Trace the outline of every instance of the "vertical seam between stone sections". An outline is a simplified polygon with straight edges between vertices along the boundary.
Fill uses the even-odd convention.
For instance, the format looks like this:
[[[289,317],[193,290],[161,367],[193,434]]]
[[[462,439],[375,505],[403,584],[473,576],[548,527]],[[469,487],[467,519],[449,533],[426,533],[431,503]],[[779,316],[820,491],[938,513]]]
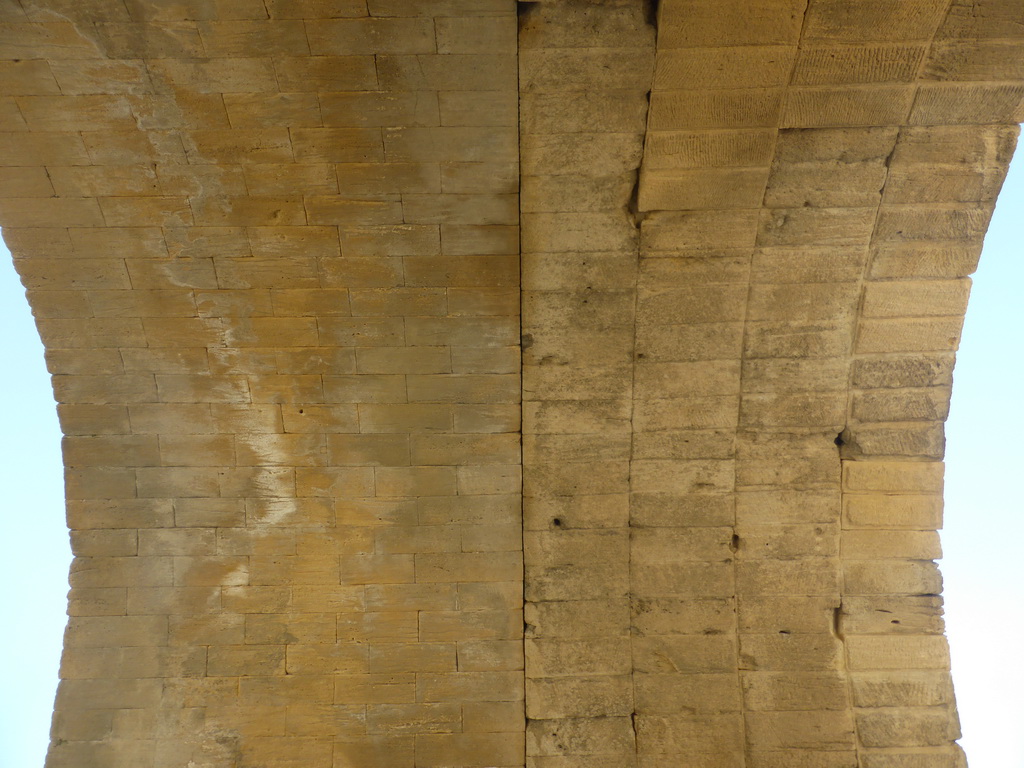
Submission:
[[[637,170],[633,196],[627,205],[635,210],[626,210],[632,217],[636,231],[635,262],[633,280],[633,295],[634,299],[632,319],[630,403],[630,439],[627,478],[628,542],[627,563],[629,626],[631,711],[630,722],[636,766],[640,767],[639,744],[637,730],[636,661],[634,646],[633,610],[634,606],[633,519],[633,467],[636,435],[634,425],[636,405],[636,385],[638,361],[637,352],[637,340],[639,301],[639,283],[643,244],[643,222],[646,216],[639,208],[639,198],[642,172],[646,154],[646,141],[649,131],[651,103],[657,66],[658,40],[658,0],[643,0],[648,23],[654,30],[653,55],[651,59],[650,87],[647,91],[646,106],[639,164]]]
[[[739,460],[737,451],[740,435],[743,429],[742,420],[744,396],[744,381],[750,324],[749,314],[753,295],[753,257],[759,247],[760,221],[766,209],[766,196],[779,144],[779,134],[782,130],[791,88],[798,64],[810,7],[810,0],[804,0],[800,29],[796,43],[796,49],[777,119],[772,141],[769,164],[762,193],[753,245],[747,258],[747,293],[742,321],[743,327],[739,352],[739,374],[736,425],[732,446],[733,466],[733,490],[732,525],[734,548],[731,560],[733,580],[734,622],[736,649],[736,681],[739,704],[739,722],[742,745],[742,766],[746,767],[749,763],[750,745],[747,738],[747,702],[743,684],[743,660],[741,650],[741,633],[739,617],[739,594],[738,585],[739,548],[742,544],[738,531]]]
[[[634,649],[633,611],[634,605],[633,586],[634,582],[633,543],[634,532],[633,521],[633,467],[635,444],[635,431],[634,424],[636,400],[637,354],[638,301],[640,262],[642,250],[641,240],[642,222],[638,220],[633,281],[634,302],[632,318],[630,404],[630,440],[627,473],[628,512],[627,569],[628,586],[627,601],[630,614],[629,636],[630,662],[631,727],[634,753],[639,766],[638,741],[636,727],[636,659]],[[640,175],[643,162],[641,153],[641,163],[637,170],[637,189],[639,189]],[[646,125],[643,143],[646,141]]]
[[[518,15],[518,5],[513,3],[516,13],[516,55],[517,117],[516,128],[517,134],[518,214],[518,268],[519,308],[519,334],[520,420],[519,428],[520,488],[520,545],[522,569],[521,581],[523,593],[521,610],[525,611],[526,577],[525,519],[525,478],[524,411],[525,397],[523,371],[525,366],[523,340],[523,322],[524,298],[523,275],[523,228],[522,224],[523,208],[522,138],[522,123],[521,72],[520,66],[521,32]],[[523,683],[523,762],[524,768],[529,763],[528,746],[527,694],[526,625],[524,612],[521,642],[523,665],[522,675]]]
[[[833,636],[842,644],[842,669],[851,713],[855,752],[858,766],[863,764],[862,744],[857,720],[853,686],[850,673],[849,648],[844,635],[838,631],[837,622],[841,620],[843,599],[846,594],[846,585],[844,561],[842,546],[844,536],[843,517],[845,507],[844,464],[850,459],[842,455],[842,447],[838,447],[839,468],[840,517],[839,526],[839,574],[840,602],[832,629]],[[904,126],[900,126],[894,138],[892,147],[884,162],[885,174],[880,190],[871,234],[866,246],[867,251],[859,280],[859,295],[851,331],[849,364],[847,383],[846,425],[848,426],[852,415],[854,368],[857,356],[856,347],[867,285],[872,261],[871,249],[877,232],[882,209],[884,192],[888,182],[891,161]]]
[[[742,744],[742,766],[747,767],[748,761],[749,745],[747,739],[746,716],[747,712],[746,701],[743,688],[743,671],[741,647],[741,636],[739,616],[738,561],[739,548],[742,544],[738,534],[738,501],[739,459],[737,452],[740,434],[743,405],[743,389],[744,367],[749,329],[749,315],[753,284],[752,266],[753,256],[757,243],[755,233],[755,241],[747,260],[747,295],[743,312],[743,330],[741,337],[739,356],[739,375],[735,432],[733,437],[732,452],[733,459],[732,518],[733,541],[736,550],[732,552],[731,565],[733,581],[733,624],[735,633],[736,675],[736,683],[740,709],[739,725]]]

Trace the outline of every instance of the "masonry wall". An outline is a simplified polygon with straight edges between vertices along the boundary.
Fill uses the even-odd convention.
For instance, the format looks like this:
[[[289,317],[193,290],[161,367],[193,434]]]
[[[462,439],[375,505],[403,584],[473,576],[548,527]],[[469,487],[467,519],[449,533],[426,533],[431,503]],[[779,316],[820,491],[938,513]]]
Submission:
[[[0,216],[44,341],[65,437],[68,512],[75,558],[49,768],[440,767],[962,768],[937,572],[944,422],[970,274],[1024,114],[1024,10],[1016,0],[660,0],[244,0],[11,2],[0,6]]]

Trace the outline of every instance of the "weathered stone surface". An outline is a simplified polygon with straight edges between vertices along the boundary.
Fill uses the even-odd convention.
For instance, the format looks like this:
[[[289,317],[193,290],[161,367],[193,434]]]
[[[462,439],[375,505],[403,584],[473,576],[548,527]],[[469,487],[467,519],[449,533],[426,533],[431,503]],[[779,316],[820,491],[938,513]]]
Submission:
[[[601,768],[963,768],[938,597],[943,435],[955,349],[982,238],[1014,146],[1024,91],[1024,15],[1006,0],[813,0],[539,0],[224,0],[182,3],[41,0],[0,10],[0,218],[38,321],[61,417],[72,546],[70,618],[48,766],[158,768],[187,765]]]

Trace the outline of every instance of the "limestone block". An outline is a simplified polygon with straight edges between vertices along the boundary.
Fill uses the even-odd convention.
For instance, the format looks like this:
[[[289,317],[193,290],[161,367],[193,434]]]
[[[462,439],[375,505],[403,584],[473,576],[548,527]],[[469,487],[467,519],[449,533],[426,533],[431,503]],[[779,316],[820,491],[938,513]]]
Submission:
[[[206,55],[212,58],[243,58],[249,56],[265,56],[272,55],[295,56],[309,55],[310,49],[303,23],[298,20],[277,19],[273,21],[263,20],[232,19],[228,21],[203,21],[198,24],[199,35]]]
[[[236,94],[224,94],[224,103],[231,125],[236,128],[267,126],[317,127],[323,124],[320,105],[315,95],[306,93],[270,94]]]
[[[172,562],[170,557],[134,557],[108,558],[80,558],[72,568],[70,580],[72,588],[147,586],[170,586],[172,582]],[[84,624],[81,632],[90,635],[89,624]],[[164,642],[144,643],[151,644],[164,645]],[[130,622],[124,626],[137,626]]]
[[[568,90],[591,90],[603,92],[634,88],[641,92],[650,80],[654,64],[654,51],[646,47],[617,48],[610,45],[597,48],[535,48],[522,51],[519,56],[520,88],[524,93],[549,91],[560,92]],[[632,98],[642,104],[642,94],[634,92]],[[567,82],[574,85],[571,89],[566,87]],[[527,127],[526,132],[533,132]]]
[[[1024,59],[1021,55],[1019,47],[1007,41],[979,40],[970,45],[960,42],[950,41],[934,46],[926,66],[926,75],[931,79],[946,81],[1006,80],[1020,80],[1024,72]]]
[[[933,531],[856,531],[844,531],[842,543],[844,557],[856,559],[865,558],[872,553],[878,556],[919,560],[932,560],[941,558],[938,533]]]
[[[891,493],[936,493],[941,491],[944,466],[941,462],[922,462],[876,461],[865,462],[845,461],[843,465],[844,479],[844,489],[853,493],[876,491]]]
[[[910,123],[914,125],[926,125],[1012,123],[1017,121],[1024,110],[1022,103],[1024,96],[1024,87],[1016,85],[929,85],[922,85],[910,116]]]
[[[842,675],[837,672],[745,672],[741,675],[745,707],[757,711],[775,711],[842,710],[848,708],[850,704],[846,683]]]
[[[913,7],[894,6],[881,0],[872,0],[852,8],[839,0],[824,0],[811,7],[807,17],[805,35],[810,39],[823,39],[853,42],[884,40],[931,40],[946,14],[946,6],[939,0],[929,0]]]
[[[916,560],[896,560],[892,561],[872,560],[856,560],[844,559],[843,572],[847,593],[851,595],[898,594],[927,595],[941,593],[942,580],[936,565],[930,561]]]
[[[851,713],[847,711],[826,711],[812,712],[749,712],[745,713],[746,738],[749,743],[768,748],[814,748],[818,749],[827,748],[835,750],[856,746],[856,733]]]
[[[963,768],[966,764],[966,758],[961,748],[956,744],[943,748],[915,749],[911,751],[895,752],[887,749],[871,750],[864,750],[863,757],[865,768],[922,768],[934,766],[938,768]]]
[[[878,242],[934,240],[975,242],[987,227],[992,208],[986,204],[980,204],[940,209],[930,206],[900,206],[886,207],[880,210],[876,238]]]
[[[735,622],[735,609],[731,598],[706,598],[659,597],[633,600],[631,605],[634,630],[641,636],[648,636],[681,634],[687,629],[708,634],[725,634],[734,630]]]
[[[792,749],[767,751],[753,750],[748,753],[748,765],[752,768],[859,768],[860,753],[856,751],[791,748]]]
[[[798,87],[790,89],[789,97],[781,119],[782,127],[791,128],[859,126],[883,126],[905,123],[915,103],[915,88],[908,85],[876,85],[869,88],[847,87]]]
[[[739,764],[732,758],[743,751],[743,723],[741,718],[733,714],[711,715],[689,715],[682,712],[669,715],[639,715],[636,719],[636,737],[642,755],[662,759],[674,755],[708,755],[710,765],[723,764],[731,768]]]
[[[852,670],[926,669],[948,669],[948,646],[945,638],[941,636],[913,635],[894,636],[854,636],[847,637],[848,660]]]
[[[511,605],[507,605],[504,610],[472,610],[424,611],[420,613],[420,642],[440,641],[459,642],[459,670],[513,670],[522,669],[522,648],[515,642],[522,634],[522,611],[511,609]],[[488,648],[493,656],[499,654],[511,657],[513,664],[487,664]],[[475,653],[475,665],[463,659],[463,653]]]
[[[953,356],[948,354],[918,354],[902,357],[899,361],[880,357],[876,358],[862,357],[854,361],[853,376],[854,385],[860,387],[887,388],[949,386],[952,380]]]
[[[586,601],[603,600],[618,601],[629,593],[629,570],[625,563],[616,564],[612,567],[602,564],[589,564],[577,563],[572,565],[528,566],[526,570],[526,598],[529,603],[553,601]]]
[[[668,562],[634,567],[630,574],[634,594],[644,598],[671,596],[725,598],[735,593],[735,576],[728,563],[710,563],[698,561]]]
[[[417,734],[458,732],[461,721],[461,712],[458,706],[450,703],[421,703],[419,704],[401,704],[373,705],[367,708],[366,725],[367,732],[373,734]]]
[[[638,561],[654,565],[692,561],[725,561],[729,559],[732,529],[723,527],[715,528],[662,528],[637,530],[630,540],[630,555]]]
[[[29,59],[31,60],[4,61],[0,66],[0,89],[8,96],[55,94],[63,93],[70,94],[76,93],[72,88],[62,89],[59,84],[54,73],[55,63],[48,62],[42,59]]]
[[[742,323],[703,323],[695,325],[664,325],[652,326],[646,324],[637,330],[637,354],[650,361],[687,361],[725,359],[738,352],[742,342]]]
[[[860,163],[831,166],[827,172],[819,165],[804,164],[774,168],[769,178],[765,199],[766,204],[775,207],[790,207],[800,205],[811,205],[821,207],[861,207],[878,203],[880,195],[876,190],[881,189],[885,178],[885,170],[881,163]],[[832,183],[822,182],[826,172]]]
[[[945,441],[942,423],[891,423],[856,425],[844,433],[846,443],[843,447],[844,456],[853,457],[889,457],[902,456],[941,459],[944,453]]]
[[[520,734],[481,734],[417,735],[416,740],[417,763],[427,768],[441,768],[454,759],[466,766],[486,766],[494,764],[505,766],[520,764],[524,761],[522,740]]]
[[[636,708],[639,713],[671,715],[682,710],[692,711],[696,714],[715,714],[740,711],[740,690],[734,674],[683,674],[671,673],[667,674],[636,674]]]
[[[757,242],[758,246],[776,246],[791,247],[801,243],[823,246],[852,246],[864,242],[869,238],[874,227],[876,211],[870,208],[800,208],[765,210],[761,212]]]
[[[676,90],[698,82],[711,89],[725,88],[782,86],[788,83],[795,53],[791,46],[757,46],[665,49],[658,54],[654,83],[655,89]]]
[[[574,497],[550,497],[546,498],[530,497],[525,504],[524,513],[524,525],[526,530],[547,530],[553,527],[582,528],[613,528],[621,525],[630,517],[629,500],[624,492],[615,494],[589,495]]]
[[[675,635],[659,637],[634,638],[634,671],[644,673],[725,673],[731,671],[736,650],[734,637],[724,636],[689,635]]]
[[[650,130],[663,131],[703,129],[732,129],[773,127],[777,125],[782,109],[782,92],[778,89],[732,89],[716,91],[695,91],[691,90],[669,91],[659,90],[653,91],[649,119]]]
[[[754,169],[676,171],[668,172],[651,171],[643,173],[638,206],[642,211],[659,210],[686,210],[736,208],[752,208],[758,206],[764,195],[764,186],[767,173],[765,169]]]
[[[633,710],[633,682],[631,676],[598,675],[551,678],[539,678],[532,675],[526,685],[527,716],[531,719],[555,719],[584,717],[620,717],[630,715]]]
[[[936,352],[955,351],[958,347],[962,321],[961,317],[939,317],[937,318],[889,319],[867,320],[861,324],[857,344],[857,352],[862,353],[907,352]]]
[[[646,170],[710,167],[714,168],[756,166],[767,166],[771,160],[773,148],[773,131],[766,129],[751,129],[745,130],[709,131],[648,131],[645,138],[644,163]]]
[[[984,0],[979,4],[958,0],[951,7],[946,20],[936,33],[939,39],[964,37],[997,38],[1005,36],[1016,37],[1020,35],[1024,21],[1021,17],[1021,10],[1011,2],[1000,0]]]
[[[68,616],[86,616],[123,615],[128,612],[126,595],[127,590],[117,587],[73,589],[68,595]]]
[[[745,312],[746,287],[724,284],[714,284],[706,286],[692,286],[664,289],[639,295],[637,317],[639,322],[652,325],[671,324],[721,323],[739,320]],[[695,370],[702,364],[692,364]]]
[[[951,721],[949,709],[945,707],[909,708],[874,710],[861,710],[857,712],[857,729],[860,740],[867,747],[919,746],[938,746],[946,744],[960,736],[959,728]]]
[[[837,555],[839,550],[838,533],[838,526],[821,524],[819,525],[750,525],[738,526],[737,556],[742,559],[769,560],[778,558],[786,560],[807,557],[825,557]]]
[[[835,563],[828,557],[807,557],[797,560],[754,560],[737,563],[736,568],[737,585],[742,594],[754,596],[806,594],[812,596],[826,596],[838,593],[838,574]]]
[[[584,132],[583,134],[523,135],[521,151],[522,175],[529,176],[571,173],[586,173],[588,168],[600,168],[598,175],[634,172],[639,165],[644,150],[635,133],[614,133]],[[4,144],[0,135],[0,150]]]
[[[77,500],[70,498],[67,507],[69,528],[73,530],[91,528],[129,528],[170,527],[174,521],[174,508],[170,500],[141,500],[131,499],[105,500]],[[185,504],[183,508],[187,509],[189,505]]]
[[[782,45],[793,44],[799,39],[804,10],[801,4],[787,0],[781,7],[776,3],[759,0],[753,4],[729,1],[713,9],[693,0],[686,0],[663,9],[659,21],[659,45],[665,48],[684,48],[709,45]]]
[[[924,707],[948,705],[953,704],[952,682],[948,673],[943,671],[916,670],[901,673],[889,672],[863,672],[852,676],[852,693],[857,707]]]
[[[860,43],[846,46],[830,45],[801,45],[792,81],[798,85],[835,85],[873,83],[911,82],[915,79],[927,51],[926,45]]]
[[[138,554],[137,533],[129,530],[106,529],[102,530],[80,531],[72,532],[71,538],[72,552],[76,555],[96,557],[126,557]]]
[[[713,529],[722,528],[731,524],[734,518],[735,501],[730,494],[700,492],[692,494],[676,494],[664,492],[648,493],[636,492],[631,495],[630,518],[634,526],[669,527],[693,526],[698,528],[709,527]]]
[[[266,5],[266,10],[271,19],[304,19],[358,17],[366,15],[367,11],[365,0],[267,0]]]
[[[635,402],[634,420],[639,431],[652,431],[690,429],[735,428],[738,424],[740,396],[714,396],[671,400],[661,399]],[[712,485],[704,490],[714,490],[716,486]],[[680,488],[688,487],[684,483]]]
[[[68,623],[66,641],[69,646],[86,648],[101,647],[161,646],[168,645],[168,620],[166,616],[104,616],[102,617],[72,617]],[[117,681],[107,681],[116,687]]]
[[[515,8],[508,0],[439,0],[367,0],[367,6],[370,14],[374,16],[396,17],[413,16],[513,16]]]
[[[105,53],[114,58],[139,58],[130,54],[125,46],[124,34],[139,33],[136,25],[114,22],[96,24],[95,38],[86,37],[73,23],[47,20],[39,23],[11,25],[6,29],[2,45],[3,57],[9,59],[49,58],[56,59],[90,59],[103,58]],[[168,46],[177,53],[200,55],[199,38],[187,23],[182,25],[182,38],[178,45]],[[158,49],[168,42],[162,34],[163,30],[155,28],[151,37],[153,49]],[[137,38],[134,42],[138,47]]]
[[[129,708],[145,708],[154,706],[161,683],[158,679],[129,680],[62,680],[58,687],[55,708],[59,710]]]
[[[371,91],[377,89],[377,76],[373,55],[341,55],[343,56],[287,57],[279,57],[274,60],[274,66],[279,82],[281,92],[321,92]]]
[[[514,702],[472,702],[463,706],[462,713],[463,733],[525,732],[525,719],[522,705]]]
[[[382,91],[417,91],[421,90],[452,91],[480,91],[493,90],[497,84],[503,83],[509,86],[516,81],[517,66],[516,55],[490,52],[479,54],[409,55],[400,54],[380,53],[376,56],[378,85]],[[504,143],[505,147],[516,146],[513,141]],[[431,34],[430,45],[435,44]]]
[[[296,161],[304,163],[358,163],[384,160],[384,145],[379,128],[344,128],[326,127],[324,128],[297,128],[292,131],[290,147]],[[266,162],[283,162],[288,158],[260,158]],[[368,224],[383,223],[370,220]]]
[[[0,168],[0,188],[4,197],[18,197],[22,198],[39,197],[49,197],[56,194],[51,180],[46,174],[43,168]],[[73,191],[70,196],[92,196],[96,193]]]
[[[854,394],[852,411],[854,418],[862,422],[887,421],[928,420],[944,421],[948,414],[949,402],[949,390],[944,387],[935,387],[927,389],[899,389],[862,391]]]
[[[127,434],[130,430],[127,409],[122,406],[100,405],[81,405],[61,404],[57,409],[62,431],[67,436],[111,434]],[[61,373],[59,369],[54,373]]]
[[[681,459],[710,458],[725,459],[730,457],[734,448],[732,435],[724,430],[673,430],[655,433],[647,433],[639,432],[634,435],[633,446],[633,457],[640,459]]]
[[[498,52],[511,53],[517,50],[516,29],[509,18],[480,16],[481,17],[464,16],[460,17],[439,17],[435,19],[435,28],[438,53],[449,54]]]

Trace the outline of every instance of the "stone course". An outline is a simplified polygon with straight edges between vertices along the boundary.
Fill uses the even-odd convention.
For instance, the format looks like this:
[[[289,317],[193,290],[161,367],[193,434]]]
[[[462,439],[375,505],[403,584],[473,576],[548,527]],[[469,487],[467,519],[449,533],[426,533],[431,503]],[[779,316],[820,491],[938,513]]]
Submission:
[[[1024,7],[1016,0],[166,0],[10,0],[0,3],[0,222],[37,317],[64,432],[67,514],[75,557],[48,768],[656,768],[963,768],[941,611],[942,438],[960,329],[982,239],[1024,116]]]

